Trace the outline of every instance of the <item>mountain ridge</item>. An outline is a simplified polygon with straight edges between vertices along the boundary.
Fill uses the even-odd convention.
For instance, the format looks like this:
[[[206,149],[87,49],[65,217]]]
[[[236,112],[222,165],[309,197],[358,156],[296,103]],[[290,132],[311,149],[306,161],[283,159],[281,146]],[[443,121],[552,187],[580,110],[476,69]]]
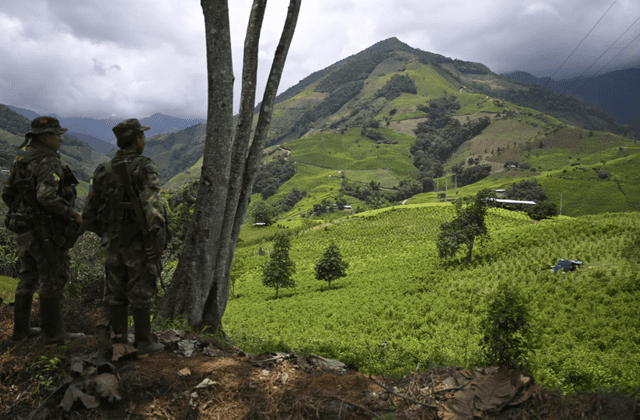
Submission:
[[[629,126],[637,122],[640,118],[640,86],[637,82],[640,78],[640,67],[612,71],[599,75],[568,78],[569,79],[554,80],[548,77],[539,78],[523,71],[504,72],[503,76],[527,83],[538,84],[549,90],[562,94],[575,96],[595,106],[603,108],[613,115],[620,123]],[[640,131],[633,130],[636,137],[640,135]]]

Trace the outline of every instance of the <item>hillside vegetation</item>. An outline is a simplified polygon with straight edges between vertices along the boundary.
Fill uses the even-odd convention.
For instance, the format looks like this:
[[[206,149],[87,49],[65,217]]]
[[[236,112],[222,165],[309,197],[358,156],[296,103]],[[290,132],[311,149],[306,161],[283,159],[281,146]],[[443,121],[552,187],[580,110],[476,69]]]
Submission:
[[[225,329],[241,347],[253,352],[295,349],[302,352],[317,353],[359,366],[364,373],[409,374],[419,362],[421,369],[438,366],[475,366],[481,364],[479,324],[487,307],[487,297],[503,281],[526,296],[535,334],[535,347],[529,355],[534,377],[546,387],[570,391],[618,387],[628,392],[640,385],[640,325],[634,309],[640,305],[640,261],[632,249],[640,244],[640,213],[605,214],[572,218],[563,217],[535,223],[521,213],[491,208],[488,218],[491,241],[476,248],[472,265],[464,265],[462,250],[456,261],[444,263],[437,259],[435,240],[440,224],[453,218],[453,206],[442,203],[388,208],[364,213],[315,228],[312,222],[279,222],[292,233],[291,258],[296,262],[295,289],[282,289],[276,301],[273,290],[262,285],[262,265],[267,261],[276,227],[243,229],[233,268],[233,292],[225,318]],[[336,243],[349,266],[347,277],[334,282],[331,289],[314,278],[314,265],[330,242]],[[562,258],[581,260],[585,263],[580,271],[553,275],[549,267]]]

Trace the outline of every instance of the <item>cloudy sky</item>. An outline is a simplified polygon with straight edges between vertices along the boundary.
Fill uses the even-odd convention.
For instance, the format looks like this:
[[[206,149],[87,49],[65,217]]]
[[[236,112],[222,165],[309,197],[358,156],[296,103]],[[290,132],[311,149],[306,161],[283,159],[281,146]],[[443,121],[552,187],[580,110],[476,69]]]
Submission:
[[[0,4],[0,103],[26,108],[41,113],[56,113],[64,117],[83,116],[98,118],[143,118],[157,112],[184,118],[205,118],[207,98],[204,24],[200,2],[195,0],[3,0]],[[310,74],[387,38],[396,37],[412,47],[458,59],[483,63],[496,73],[524,70],[540,77],[554,75],[556,79],[572,75],[602,73],[626,66],[640,66],[640,3],[636,0],[302,0],[301,12],[280,88],[282,92]],[[289,0],[269,0],[261,39],[259,87],[264,86],[286,13]],[[252,0],[230,0],[230,15],[236,80],[240,79],[243,40]],[[239,85],[236,81],[236,98],[239,94]]]

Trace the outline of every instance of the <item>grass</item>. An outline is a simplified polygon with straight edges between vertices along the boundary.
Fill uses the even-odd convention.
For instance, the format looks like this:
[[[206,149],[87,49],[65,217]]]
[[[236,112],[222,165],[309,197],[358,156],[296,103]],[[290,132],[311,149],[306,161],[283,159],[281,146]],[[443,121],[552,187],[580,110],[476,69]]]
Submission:
[[[372,140],[361,136],[359,129],[354,128],[348,130],[343,134],[325,132],[312,135],[286,143],[286,147],[291,150],[291,157],[298,162],[338,170],[370,170],[385,169],[390,171],[395,177],[402,178],[415,176],[417,170],[412,163],[412,156],[407,152],[414,140],[411,136],[395,133],[389,129],[383,128],[376,130],[398,144],[377,144]]]
[[[4,276],[0,276],[0,295],[5,303],[10,303],[14,301],[15,296],[15,292],[17,285],[18,280],[10,277]]]

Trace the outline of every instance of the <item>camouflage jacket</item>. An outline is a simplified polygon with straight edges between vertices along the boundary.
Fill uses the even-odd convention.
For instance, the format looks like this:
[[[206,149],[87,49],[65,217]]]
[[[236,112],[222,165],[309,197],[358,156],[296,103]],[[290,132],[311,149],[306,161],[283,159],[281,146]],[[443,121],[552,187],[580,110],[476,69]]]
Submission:
[[[10,230],[20,233],[32,230],[36,222],[44,216],[51,216],[54,223],[59,229],[61,225],[68,225],[74,220],[76,212],[74,208],[76,193],[77,180],[69,168],[61,163],[59,154],[48,146],[37,144],[31,144],[20,148],[5,181],[2,198],[9,208],[9,212],[5,223]]]
[[[119,237],[121,245],[127,245],[133,237],[143,238],[143,234],[134,212],[121,206],[120,202],[126,201],[124,190],[117,176],[112,167],[124,161],[128,163],[134,191],[136,191],[142,204],[146,218],[149,238],[152,246],[158,251],[163,249],[168,238],[168,224],[165,207],[160,194],[158,172],[152,160],[142,156],[133,151],[121,149],[117,151],[113,159],[98,166],[94,172],[89,188],[88,200],[83,211],[83,219],[85,228],[98,234],[105,242]]]

